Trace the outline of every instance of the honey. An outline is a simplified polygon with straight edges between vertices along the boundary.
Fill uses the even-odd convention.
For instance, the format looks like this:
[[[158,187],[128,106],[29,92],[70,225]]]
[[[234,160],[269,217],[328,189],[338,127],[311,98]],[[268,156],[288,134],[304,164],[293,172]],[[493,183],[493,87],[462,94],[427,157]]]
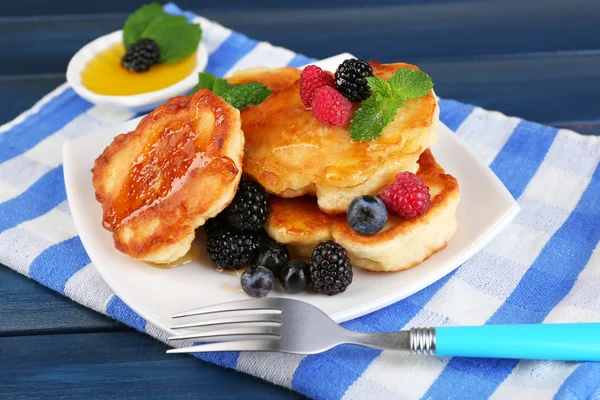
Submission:
[[[180,61],[169,64],[156,64],[146,71],[137,73],[132,72],[121,66],[121,59],[126,50],[122,43],[116,43],[90,60],[84,68],[81,74],[82,84],[88,89],[97,94],[119,96],[140,94],[159,90],[170,86],[182,80],[194,71],[196,64],[196,57],[195,53]]]
[[[189,263],[200,258],[201,254],[201,249],[197,244],[193,243],[189,251],[182,257],[170,263],[164,264],[160,264],[149,262],[145,262],[150,266],[161,269],[170,269],[184,265]]]
[[[104,227],[113,231],[129,219],[134,217],[141,212],[163,200],[179,190],[190,171],[207,166],[211,160],[205,153],[200,151],[196,139],[200,133],[192,123],[185,121],[172,121],[169,125],[156,129],[148,131],[144,147],[130,166],[129,173],[119,193],[105,214]]]

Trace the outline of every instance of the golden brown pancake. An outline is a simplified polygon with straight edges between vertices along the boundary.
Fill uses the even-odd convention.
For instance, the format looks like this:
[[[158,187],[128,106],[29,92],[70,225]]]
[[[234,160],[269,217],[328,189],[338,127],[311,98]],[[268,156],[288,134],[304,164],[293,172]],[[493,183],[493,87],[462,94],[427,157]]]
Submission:
[[[357,267],[374,271],[397,271],[410,268],[420,263],[445,246],[456,230],[456,209],[459,199],[459,187],[455,178],[446,174],[428,149],[421,155],[417,174],[430,189],[431,203],[427,211],[420,216],[410,219],[403,219],[390,215],[384,229],[375,235],[367,236],[356,233],[348,225],[345,214],[329,215],[319,210],[315,198],[308,196],[290,199],[279,198],[274,196],[270,198],[271,211],[266,229],[271,238],[287,245],[293,255],[300,257],[310,257],[314,248],[318,243],[328,240],[334,240],[346,249],[352,264]]]
[[[299,81],[273,94],[260,104],[242,110],[242,126],[246,139],[244,171],[258,181],[271,193],[283,197],[297,197],[308,194],[317,196],[319,206],[323,211],[331,214],[344,212],[353,198],[360,195],[377,193],[393,180],[398,171],[407,170],[414,171],[420,154],[437,140],[439,109],[433,92],[421,98],[406,101],[394,121],[387,126],[379,138],[366,141],[352,141],[347,126],[327,126],[316,120],[311,111],[304,108],[299,95]],[[403,68],[419,69],[412,65],[402,63],[386,64],[371,62],[374,74],[386,80],[396,71]],[[271,84],[281,74],[275,69],[270,76]],[[356,102],[354,109],[360,107]]]
[[[157,263],[169,263],[183,256],[189,249],[194,238],[194,229],[204,224],[205,220],[215,216],[229,204],[234,196],[241,176],[244,140],[239,111],[208,90],[203,89],[191,96],[174,97],[142,119],[134,131],[117,136],[98,158],[92,171],[97,200],[103,205],[103,226],[113,233],[115,248],[134,258]]]
[[[269,88],[273,92],[279,91],[286,88],[296,82],[300,77],[301,71],[292,67],[285,67],[272,69],[263,67],[255,67],[234,72],[230,77],[226,78],[227,81],[232,84],[242,84],[252,82],[258,82],[263,84]]]

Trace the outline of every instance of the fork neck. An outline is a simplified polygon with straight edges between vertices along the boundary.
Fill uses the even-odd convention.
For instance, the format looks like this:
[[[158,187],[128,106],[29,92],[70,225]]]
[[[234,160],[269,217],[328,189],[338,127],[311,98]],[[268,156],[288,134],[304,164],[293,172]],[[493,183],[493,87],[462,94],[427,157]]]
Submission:
[[[382,350],[391,350],[409,352],[412,354],[435,354],[436,347],[435,332],[435,328],[411,328],[410,331],[404,331],[380,333],[364,333],[345,330],[344,337],[346,343],[362,345]]]
[[[410,332],[406,331],[379,333],[367,333],[351,331],[347,330],[344,334],[344,340],[346,343],[366,346],[382,350],[391,350],[410,351]]]

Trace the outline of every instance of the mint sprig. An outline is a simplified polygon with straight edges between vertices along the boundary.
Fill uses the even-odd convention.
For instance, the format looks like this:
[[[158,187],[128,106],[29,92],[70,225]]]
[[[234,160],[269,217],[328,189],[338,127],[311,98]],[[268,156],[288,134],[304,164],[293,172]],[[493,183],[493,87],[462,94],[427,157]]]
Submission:
[[[200,42],[202,33],[200,25],[196,24],[189,24],[185,17],[166,14],[151,21],[142,34],[142,38],[148,38],[154,40],[157,44],[160,50],[160,63],[167,64],[179,61],[185,58],[195,52]]]
[[[231,85],[225,80],[206,72],[199,73],[199,82],[192,91],[192,94],[203,88],[209,89],[222,98],[234,107],[240,110],[251,105],[262,103],[271,93],[270,89],[264,85],[258,82],[253,82],[236,85]]]
[[[157,44],[161,54],[159,63],[167,64],[179,61],[192,54],[197,49],[200,42],[202,33],[200,25],[188,22],[185,17],[172,15],[165,12],[160,4],[156,3],[151,3],[141,7],[129,16],[125,23],[123,30],[123,41],[126,48],[141,39],[145,38],[154,40]]]
[[[428,94],[433,87],[433,83],[430,77],[421,71],[410,69],[406,67],[395,72],[390,79],[389,82],[396,97],[400,97],[404,100],[409,100],[422,97]]]
[[[155,19],[166,15],[162,6],[158,3],[154,2],[141,7],[129,16],[125,22],[123,30],[123,41],[126,48],[127,48],[137,41],[143,38],[142,34],[148,25]]]
[[[396,71],[387,82],[379,77],[368,77],[367,81],[373,93],[368,99],[362,102],[361,106],[355,113],[351,121],[349,132],[353,140],[370,140],[381,136],[384,128],[394,120],[404,101],[422,97],[429,93],[433,87],[433,82],[428,75],[420,71],[405,68]]]
[[[262,103],[271,93],[270,89],[264,85],[258,82],[251,82],[245,84],[235,85],[222,96],[225,101],[226,101],[234,107],[240,110],[251,105]]]
[[[209,89],[219,96],[222,96],[233,86],[226,81],[226,80],[218,78],[214,75],[207,72],[199,72],[199,81],[197,85],[192,89],[192,94],[199,90],[203,88]]]

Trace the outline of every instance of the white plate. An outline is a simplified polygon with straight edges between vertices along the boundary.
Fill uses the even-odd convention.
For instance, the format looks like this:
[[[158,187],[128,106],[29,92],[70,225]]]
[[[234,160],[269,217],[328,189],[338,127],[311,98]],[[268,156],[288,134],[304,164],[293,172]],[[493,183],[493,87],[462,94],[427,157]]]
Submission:
[[[172,323],[171,316],[182,311],[224,302],[249,298],[239,289],[239,276],[216,272],[207,256],[172,270],[157,269],[123,255],[114,248],[111,234],[101,226],[102,213],[100,204],[95,200],[90,171],[96,158],[117,134],[135,129],[139,118],[89,135],[65,144],[63,152],[66,189],[71,210],[82,242],[92,261],[104,279],[119,297],[142,317],[167,331]],[[416,267],[399,273],[374,273],[356,269],[353,283],[344,294],[331,297],[307,292],[289,296],[277,287],[269,296],[292,297],[306,301],[320,308],[338,322],[349,320],[380,309],[412,294],[435,282],[459,266],[495,237],[519,213],[519,207],[508,191],[490,169],[477,161],[446,126],[440,124],[440,140],[432,149],[434,155],[447,172],[456,177],[460,185],[461,199],[457,209],[458,229],[446,248]],[[325,62],[324,68],[333,69],[341,62],[337,56]]]
[[[127,109],[136,113],[152,110],[165,102],[171,97],[188,93],[198,82],[198,73],[205,69],[208,59],[208,53],[204,43],[200,43],[196,52],[196,67],[188,76],[168,87],[154,91],[135,95],[117,96],[98,94],[86,88],[81,81],[81,74],[85,66],[97,54],[113,45],[122,41],[122,29],[98,38],[87,44],[76,53],[69,62],[66,74],[67,80],[76,93],[91,103],[101,106],[118,109]]]

